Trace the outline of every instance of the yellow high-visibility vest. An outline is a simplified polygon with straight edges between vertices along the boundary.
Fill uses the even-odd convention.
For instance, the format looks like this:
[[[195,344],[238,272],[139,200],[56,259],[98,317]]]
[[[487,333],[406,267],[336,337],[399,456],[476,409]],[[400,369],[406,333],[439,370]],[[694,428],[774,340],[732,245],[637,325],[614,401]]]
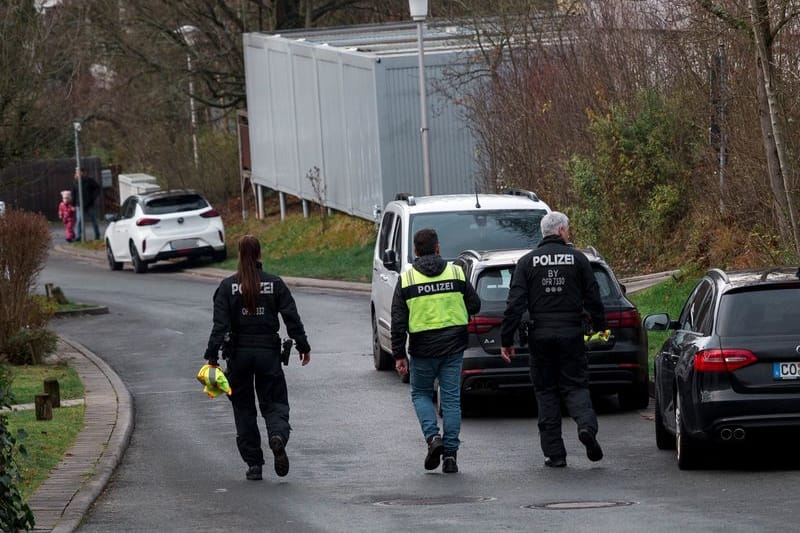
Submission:
[[[461,268],[448,262],[447,266],[440,275],[432,277],[427,276],[412,268],[404,273],[401,279],[401,286],[406,296],[406,301],[409,311],[409,320],[408,329],[409,333],[414,333],[454,326],[468,325],[468,316],[463,297],[463,288],[465,281],[465,275]]]
[[[229,397],[233,392],[226,377],[221,368],[206,364],[201,367],[196,377],[200,383],[204,385],[204,391],[210,398],[214,398],[222,394],[227,394]]]

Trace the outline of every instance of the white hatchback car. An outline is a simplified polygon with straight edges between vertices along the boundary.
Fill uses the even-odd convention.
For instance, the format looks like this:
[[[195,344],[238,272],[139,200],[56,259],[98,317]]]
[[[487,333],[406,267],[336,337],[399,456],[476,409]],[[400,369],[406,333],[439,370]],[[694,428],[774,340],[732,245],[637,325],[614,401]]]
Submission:
[[[146,273],[149,264],[161,260],[183,257],[211,256],[216,262],[227,258],[225,243],[224,226],[220,215],[201,194],[190,190],[171,190],[131,196],[124,201],[118,214],[106,217],[110,220],[104,236],[109,267],[113,270],[121,270],[123,261],[130,261],[136,273]]]

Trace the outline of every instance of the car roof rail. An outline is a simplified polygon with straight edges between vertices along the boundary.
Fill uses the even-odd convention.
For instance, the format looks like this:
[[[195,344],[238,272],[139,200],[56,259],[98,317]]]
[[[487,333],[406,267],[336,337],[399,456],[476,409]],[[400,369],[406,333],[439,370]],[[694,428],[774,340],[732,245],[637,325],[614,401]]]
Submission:
[[[714,273],[721,277],[723,281],[727,283],[731,281],[730,280],[726,272],[718,268],[713,268],[709,270],[709,273]]]
[[[519,188],[511,188],[503,191],[503,194],[510,195],[519,196],[523,196],[533,201],[539,201],[539,198],[534,192],[527,190]]]
[[[465,254],[474,256],[475,258],[479,259],[483,256],[482,255],[479,251],[472,249],[465,249],[467,250],[463,250],[457,255],[465,255]]]
[[[760,281],[766,281],[770,274],[779,273],[789,273],[795,268],[791,267],[776,267],[765,270],[760,277]],[[800,277],[800,270],[799,268],[796,274],[799,279]]]
[[[405,201],[410,207],[416,205],[415,197],[409,193],[402,192],[395,195],[395,200],[401,201]]]
[[[604,260],[602,256],[594,246],[588,245],[584,250],[592,254],[601,260]]]

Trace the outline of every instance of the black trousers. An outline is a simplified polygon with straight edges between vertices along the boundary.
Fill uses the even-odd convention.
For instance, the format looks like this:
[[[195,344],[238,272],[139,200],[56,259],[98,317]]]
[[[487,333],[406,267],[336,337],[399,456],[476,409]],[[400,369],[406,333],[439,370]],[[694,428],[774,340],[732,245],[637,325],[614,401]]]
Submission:
[[[580,330],[575,334],[570,334],[533,335],[530,340],[531,377],[538,404],[538,425],[542,451],[546,457],[567,457],[561,434],[561,401],[562,397],[569,414],[575,421],[579,430],[588,429],[594,436],[598,429],[597,419],[594,412],[588,387],[588,366],[583,338]]]
[[[277,435],[282,437],[285,443],[288,442],[290,431],[288,394],[284,375],[277,350],[266,350],[262,348],[243,348],[239,347],[228,364],[227,375],[232,391],[230,398],[233,408],[237,436],[236,441],[239,452],[246,465],[263,465],[264,461],[256,407],[256,397],[258,401],[258,407],[266,423],[268,438]]]

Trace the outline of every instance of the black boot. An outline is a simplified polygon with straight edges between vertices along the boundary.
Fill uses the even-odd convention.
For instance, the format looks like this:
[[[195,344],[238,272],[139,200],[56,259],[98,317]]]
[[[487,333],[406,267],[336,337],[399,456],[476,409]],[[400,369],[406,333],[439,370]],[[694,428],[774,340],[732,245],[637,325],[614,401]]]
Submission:
[[[445,450],[443,456],[443,460],[442,469],[443,473],[458,473],[457,456],[457,450]]]
[[[269,440],[269,446],[274,455],[274,468],[276,473],[279,477],[283,477],[287,475],[289,471],[289,460],[285,450],[285,444],[283,438],[277,435],[274,435]]]
[[[593,433],[587,429],[581,429],[578,434],[580,442],[586,447],[587,458],[592,462],[600,461],[603,457],[603,452]]]
[[[246,473],[246,480],[262,480],[262,465],[250,465]]]

